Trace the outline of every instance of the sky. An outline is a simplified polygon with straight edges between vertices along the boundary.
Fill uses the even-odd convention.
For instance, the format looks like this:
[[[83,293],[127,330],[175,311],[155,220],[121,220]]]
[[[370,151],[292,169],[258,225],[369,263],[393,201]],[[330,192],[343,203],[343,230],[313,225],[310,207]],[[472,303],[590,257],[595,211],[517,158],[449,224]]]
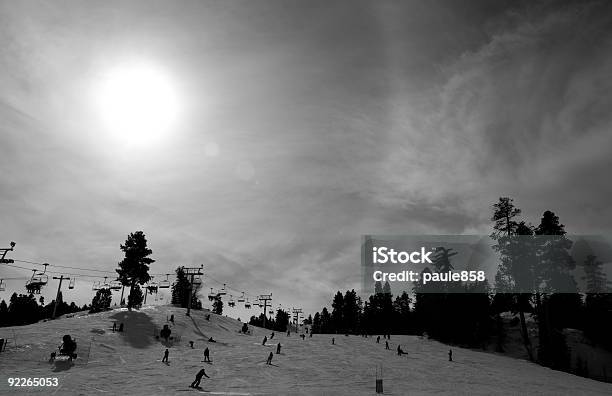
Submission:
[[[571,233],[595,234],[612,232],[609,173],[612,163],[611,105],[612,101],[612,5],[604,1],[561,2],[449,1],[264,1],[260,1],[0,2],[0,222],[0,244],[18,243],[9,258],[111,272],[123,256],[119,246],[131,231],[143,230],[153,251],[151,273],[172,273],[177,266],[205,266],[204,290],[220,286],[207,276],[250,294],[273,293],[273,306],[301,307],[310,314],[329,303],[335,292],[360,287],[360,246],[362,234],[488,234],[491,230],[491,206],[501,196],[512,196],[526,221],[537,224],[544,210],[554,210]],[[160,73],[174,94],[172,123],[160,125],[158,111],[144,113],[151,134],[112,129],[100,104],[101,88],[111,72],[137,63]],[[77,278],[77,288],[65,292],[64,301],[91,302],[91,278]],[[29,271],[1,266],[0,278],[28,276]],[[21,280],[12,282],[0,298],[25,289]],[[58,284],[54,280],[43,293],[50,301]]]

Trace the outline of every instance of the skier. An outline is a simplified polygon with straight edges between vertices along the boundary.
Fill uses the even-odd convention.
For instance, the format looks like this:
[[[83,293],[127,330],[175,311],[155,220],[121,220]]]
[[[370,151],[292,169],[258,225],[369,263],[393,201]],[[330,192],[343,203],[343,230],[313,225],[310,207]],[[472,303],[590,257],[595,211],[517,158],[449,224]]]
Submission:
[[[119,332],[123,332],[124,329],[124,325],[125,324],[121,323],[118,330]]]
[[[277,345],[276,352],[276,354],[280,354],[281,348],[281,346],[280,341]]]
[[[332,338],[332,345],[335,345],[335,338]]]
[[[311,331],[309,334],[309,338],[312,338],[313,334]]]
[[[117,328],[117,323],[115,322],[113,323],[113,327],[112,331],[115,332]]]
[[[451,361],[452,363],[452,349],[449,349],[448,355],[450,363]]]
[[[60,355],[66,355],[70,357],[70,359],[76,358],[76,354],[74,353],[76,349],[77,346],[75,341],[71,339],[70,335],[64,335],[62,339],[63,341],[62,345],[59,347],[59,351]]]
[[[265,345],[267,341],[267,336],[264,336],[264,338],[262,344],[263,345]]]
[[[305,334],[301,334],[300,336],[302,339],[303,341],[305,338]]]
[[[287,336],[290,336],[290,330],[287,330]]]
[[[380,343],[380,336],[377,336],[376,342],[377,344]]]
[[[387,350],[391,349],[389,347],[389,345],[388,341],[385,341],[385,349]]]
[[[174,317],[173,313],[170,317],[170,321],[173,325],[174,323]]]
[[[168,362],[169,350],[167,349],[165,349],[164,356],[162,360],[162,362],[166,362],[166,363]]]
[[[271,351],[267,359],[266,363],[267,365],[271,365],[272,357],[273,359],[273,354]]]
[[[168,338],[170,337],[171,331],[168,326],[169,325],[164,325],[163,329],[160,332],[160,336],[165,339],[166,342],[168,342]]]
[[[205,370],[206,369],[202,369],[196,374],[196,378],[195,379],[190,386],[192,388],[198,388],[200,384],[200,382],[203,376],[210,378],[210,377],[206,375]]]
[[[211,362],[210,359],[209,354],[210,354],[208,346],[204,351],[204,362]]]
[[[404,355],[402,354],[407,354],[407,352],[405,352],[402,350],[400,345],[398,345],[397,351],[397,355],[400,356]]]
[[[273,332],[272,331],[270,338],[271,339],[273,339],[275,333]]]
[[[189,341],[190,346],[193,350],[194,346],[194,342],[193,341]]]

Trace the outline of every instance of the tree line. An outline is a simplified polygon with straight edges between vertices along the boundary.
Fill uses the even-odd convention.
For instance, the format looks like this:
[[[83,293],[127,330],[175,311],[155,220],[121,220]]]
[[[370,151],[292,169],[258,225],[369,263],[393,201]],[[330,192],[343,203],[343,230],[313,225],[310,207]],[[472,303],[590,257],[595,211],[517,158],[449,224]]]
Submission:
[[[375,293],[364,300],[353,290],[335,293],[331,305],[331,312],[326,306],[311,318],[312,332],[317,333],[368,334],[400,334],[425,335],[443,342],[472,347],[485,348],[493,342],[498,351],[503,352],[506,335],[501,313],[510,312],[519,317],[513,323],[519,326],[523,344],[529,359],[547,367],[569,371],[571,367],[570,355],[563,331],[567,328],[579,329],[596,346],[612,351],[612,295],[600,260],[595,255],[588,255],[583,263],[575,263],[570,253],[573,243],[566,235],[566,230],[556,214],[548,210],[544,212],[537,227],[521,219],[521,210],[515,206],[511,198],[503,197],[492,206],[493,248],[499,255],[500,260],[495,283],[495,293],[488,284],[451,283],[443,286],[433,283],[415,285],[411,294],[404,292],[394,297],[388,284],[375,283]],[[434,269],[439,273],[453,268],[450,249],[441,249],[432,260]],[[586,289],[580,293],[570,273],[578,264],[584,266]],[[537,328],[538,347],[534,349],[525,315],[530,315]]]

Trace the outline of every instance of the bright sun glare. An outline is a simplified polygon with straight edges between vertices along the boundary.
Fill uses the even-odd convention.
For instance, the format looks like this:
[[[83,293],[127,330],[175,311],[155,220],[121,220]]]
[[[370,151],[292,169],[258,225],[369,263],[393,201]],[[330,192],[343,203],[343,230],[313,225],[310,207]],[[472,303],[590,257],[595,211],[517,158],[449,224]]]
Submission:
[[[156,140],[167,133],[177,121],[178,103],[175,91],[169,76],[159,69],[151,65],[140,63],[135,63],[127,65],[122,65],[110,70],[105,74],[96,90],[98,105],[102,120],[109,132],[126,144],[145,144]]]

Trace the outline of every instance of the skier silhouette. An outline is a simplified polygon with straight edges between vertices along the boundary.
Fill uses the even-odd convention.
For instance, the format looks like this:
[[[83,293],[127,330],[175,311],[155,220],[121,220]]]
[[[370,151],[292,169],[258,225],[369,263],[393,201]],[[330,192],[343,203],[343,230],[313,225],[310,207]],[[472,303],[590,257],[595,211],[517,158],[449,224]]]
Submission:
[[[273,359],[273,354],[271,351],[267,359],[266,363],[267,365],[271,365],[272,357]]]
[[[171,321],[174,325],[174,317],[173,313],[170,317],[170,323]]]
[[[452,361],[452,351],[450,348],[448,353],[449,361],[453,362]]]
[[[265,345],[267,341],[267,336],[264,336],[264,338],[262,344],[263,345]]]
[[[204,362],[211,362],[210,359],[210,354],[209,349],[207,346],[204,351]]]
[[[278,342],[276,350],[276,354],[280,354],[281,348],[281,344],[279,343]]]
[[[169,351],[167,348],[164,353],[164,358],[163,356],[162,362],[168,362]]]
[[[397,350],[397,355],[400,356],[404,355],[402,354],[408,354],[402,350],[399,344]]]
[[[190,386],[192,388],[198,388],[200,384],[200,382],[203,376],[210,378],[210,377],[206,375],[205,370],[206,369],[202,369],[196,374],[196,378],[195,379]]]
[[[387,350],[391,349],[389,347],[389,345],[388,341],[385,341],[385,349]]]
[[[332,338],[332,345],[335,345],[335,338]]]
[[[112,331],[115,332],[117,328],[117,323],[115,322],[113,323],[113,327]]]
[[[273,339],[275,333],[273,332],[272,331],[270,338],[271,339]]]
[[[119,332],[123,332],[124,329],[124,325],[125,324],[121,323],[118,330]]]
[[[376,342],[377,344],[380,343],[380,336],[377,336]]]

